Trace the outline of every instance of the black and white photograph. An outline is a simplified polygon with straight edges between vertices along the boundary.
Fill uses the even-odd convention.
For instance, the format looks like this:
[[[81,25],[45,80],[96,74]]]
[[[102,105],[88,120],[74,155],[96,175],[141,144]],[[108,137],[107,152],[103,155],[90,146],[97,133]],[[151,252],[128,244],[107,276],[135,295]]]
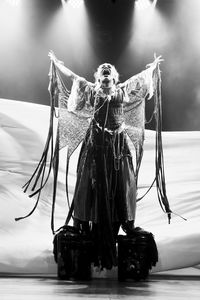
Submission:
[[[200,0],[0,0],[0,206],[0,300],[63,299],[153,299],[165,300],[188,299],[197,300],[200,296],[200,121]]]

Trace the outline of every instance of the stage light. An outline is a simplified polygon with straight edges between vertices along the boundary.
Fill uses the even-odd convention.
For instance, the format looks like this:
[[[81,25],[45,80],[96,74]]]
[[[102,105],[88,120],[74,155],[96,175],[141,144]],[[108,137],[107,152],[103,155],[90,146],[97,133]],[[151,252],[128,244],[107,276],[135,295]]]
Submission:
[[[145,10],[150,8],[154,8],[156,6],[157,0],[135,0],[135,3],[138,10]]]
[[[7,3],[13,6],[19,6],[21,4],[21,0],[6,0]]]
[[[80,8],[84,3],[84,0],[61,0],[61,2],[64,8],[65,7],[68,5],[76,9],[76,8]]]
[[[90,41],[91,39],[91,32],[90,24],[88,20],[88,15],[84,0],[79,2],[83,4],[77,7],[70,5],[72,2],[61,0],[60,3],[61,3],[60,8],[56,13],[52,19],[51,24],[48,29],[46,33],[46,39],[52,41],[51,45],[55,44],[57,46],[51,46],[55,52],[61,60],[63,60],[68,67],[75,72],[84,74],[85,70],[89,65],[93,64],[96,59],[93,48]]]

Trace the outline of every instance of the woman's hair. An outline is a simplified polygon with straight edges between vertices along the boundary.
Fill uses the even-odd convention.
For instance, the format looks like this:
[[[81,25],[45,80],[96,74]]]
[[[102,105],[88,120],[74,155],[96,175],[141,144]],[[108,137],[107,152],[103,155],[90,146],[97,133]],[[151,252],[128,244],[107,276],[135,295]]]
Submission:
[[[106,63],[99,65],[99,67],[98,67],[96,72],[94,74],[95,82],[96,84],[99,80],[99,76],[103,65],[106,64],[110,65],[112,68],[112,72],[115,83],[115,84],[119,82],[119,74],[116,69],[115,66],[109,63]]]

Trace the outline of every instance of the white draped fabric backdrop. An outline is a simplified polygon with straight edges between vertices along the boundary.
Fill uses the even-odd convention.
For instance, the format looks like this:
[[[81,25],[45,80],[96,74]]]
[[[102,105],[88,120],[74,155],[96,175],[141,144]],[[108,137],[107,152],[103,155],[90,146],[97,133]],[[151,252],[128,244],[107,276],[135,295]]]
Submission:
[[[47,106],[5,99],[0,99],[0,138],[1,142],[0,155],[0,273],[55,273],[57,268],[52,255],[53,237],[50,226],[52,195],[52,177],[41,195],[40,203],[33,215],[26,219],[16,222],[15,217],[24,216],[31,210],[36,200],[23,193],[22,187],[30,177],[38,162],[43,150],[48,128],[50,108]],[[152,272],[157,272],[185,268],[193,266],[197,268],[200,263],[200,154],[200,131],[185,131],[183,132],[163,132],[163,143],[167,192],[172,211],[184,217],[186,221],[172,213],[171,225],[168,224],[167,217],[160,208],[155,187],[138,203],[136,225],[141,227],[153,233],[157,244],[159,255],[159,260]],[[144,155],[139,176],[139,187],[138,196],[143,195],[154,179],[155,168],[154,164],[155,144],[155,131],[146,130],[145,137]],[[61,157],[58,182],[58,190],[55,214],[55,227],[58,228],[64,224],[68,209],[65,194],[65,160],[66,148],[60,151]],[[72,158],[70,164],[69,185],[70,197],[72,197],[76,178],[76,166],[78,155],[78,149]]]

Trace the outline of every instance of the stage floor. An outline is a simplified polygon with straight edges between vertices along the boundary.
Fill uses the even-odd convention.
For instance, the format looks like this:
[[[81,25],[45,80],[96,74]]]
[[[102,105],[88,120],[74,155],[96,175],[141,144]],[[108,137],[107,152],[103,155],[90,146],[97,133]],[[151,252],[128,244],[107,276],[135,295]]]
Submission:
[[[118,282],[118,280],[108,279],[93,279],[90,281],[81,282],[63,281],[58,280],[55,275],[51,276],[17,276],[11,275],[13,276],[2,276],[0,279],[0,300],[39,300],[80,299],[104,299],[108,300],[115,299],[143,299],[166,300],[179,299],[183,300],[187,299],[195,300],[200,299],[200,291],[199,276],[155,275],[150,275],[146,281],[140,282],[126,281],[128,282]]]

